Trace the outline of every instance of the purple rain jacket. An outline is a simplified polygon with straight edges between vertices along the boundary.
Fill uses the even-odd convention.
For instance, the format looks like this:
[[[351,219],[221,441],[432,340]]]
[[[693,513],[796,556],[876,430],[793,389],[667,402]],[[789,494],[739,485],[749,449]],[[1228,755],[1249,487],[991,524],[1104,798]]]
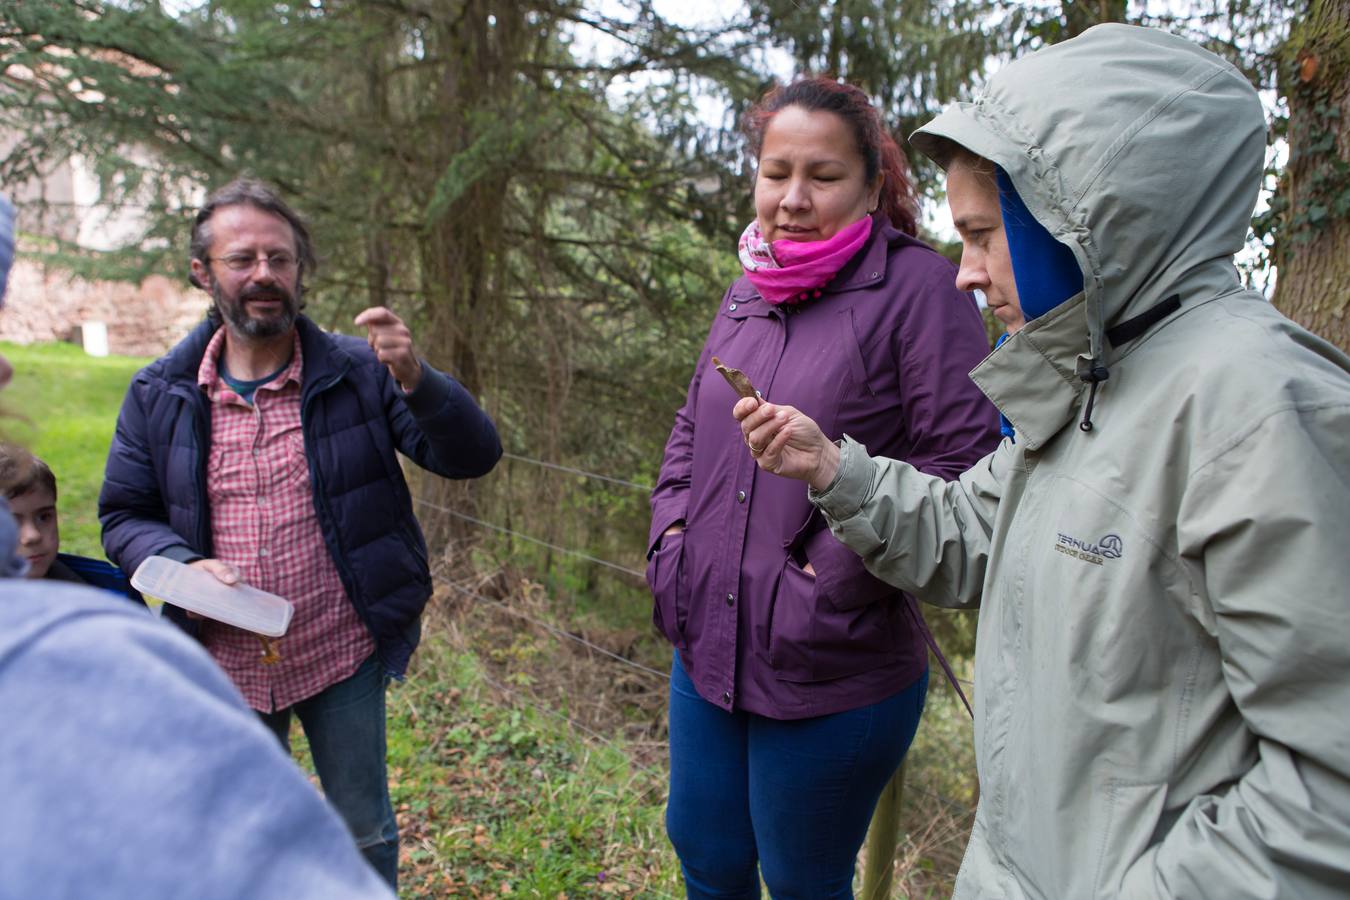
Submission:
[[[985,330],[971,296],[956,290],[954,265],[922,243],[879,221],[867,243],[815,300],[798,307],[774,307],[743,277],[732,284],[721,303],[668,442],[653,495],[647,578],[654,594],[654,623],[676,648],[702,698],[719,706],[785,720],[823,715],[876,703],[911,685],[927,667],[927,653],[912,599],[866,572],[860,559],[834,538],[808,499],[806,484],[759,471],[731,414],[738,396],[709,363],[712,356],[743,370],[766,399],[796,407],[814,419],[832,440],[847,433],[873,453],[906,460],[922,471],[952,479],[990,452],[1000,440],[997,412],[966,374],[989,353]],[[683,534],[661,535],[679,520],[685,523]]]

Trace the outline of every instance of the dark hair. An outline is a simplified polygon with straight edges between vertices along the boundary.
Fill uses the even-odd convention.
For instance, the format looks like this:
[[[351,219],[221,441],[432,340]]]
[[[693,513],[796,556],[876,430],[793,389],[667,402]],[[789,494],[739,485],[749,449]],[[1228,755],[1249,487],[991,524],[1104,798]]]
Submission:
[[[743,129],[749,140],[752,153],[758,159],[767,127],[773,116],[786,107],[796,106],[809,111],[824,111],[836,114],[851,126],[865,167],[865,179],[870,183],[880,171],[884,176],[877,210],[899,230],[914,236],[917,230],[918,205],[905,159],[893,137],[883,128],[879,114],[865,93],[854,85],[824,77],[805,77],[789,84],[774,87],[746,114]]]
[[[242,205],[248,205],[283,218],[291,226],[295,240],[299,266],[297,272],[297,294],[303,294],[303,274],[316,270],[317,264],[308,230],[302,218],[290,208],[273,188],[256,179],[241,176],[212,193],[195,217],[191,235],[190,256],[207,266],[211,237],[210,221],[217,209]],[[190,271],[189,280],[195,287],[207,289]]]
[[[948,171],[959,166],[963,166],[982,179],[986,181],[997,190],[997,183],[996,178],[997,168],[995,164],[986,158],[980,156],[962,145],[948,141],[949,146],[941,162],[942,167]]]
[[[24,448],[8,444],[0,444],[0,492],[8,499],[13,499],[27,494],[35,489],[46,488],[55,500],[57,496],[57,486],[54,474],[47,464]]]

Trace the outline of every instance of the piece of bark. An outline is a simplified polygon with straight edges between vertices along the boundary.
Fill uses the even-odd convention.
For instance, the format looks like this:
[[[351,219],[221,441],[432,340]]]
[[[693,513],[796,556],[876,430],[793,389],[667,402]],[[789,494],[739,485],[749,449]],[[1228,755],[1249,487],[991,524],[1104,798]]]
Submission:
[[[274,639],[261,635],[255,635],[262,644],[263,653],[259,661],[265,665],[272,665],[280,662],[281,657],[276,647]]]
[[[742,398],[753,397],[763,398],[760,392],[756,390],[748,377],[741,370],[726,366],[715,356],[710,360],[717,370],[722,375],[737,394]]]

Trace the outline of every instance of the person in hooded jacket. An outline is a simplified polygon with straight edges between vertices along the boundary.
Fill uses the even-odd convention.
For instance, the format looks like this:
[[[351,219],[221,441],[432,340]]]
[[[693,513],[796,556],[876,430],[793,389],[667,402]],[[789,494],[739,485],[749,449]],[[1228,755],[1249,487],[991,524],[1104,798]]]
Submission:
[[[1261,295],[1243,288],[1231,261],[1246,235],[1264,167],[1265,121],[1256,92],[1234,67],[1182,38],[1147,29],[1105,24],[1006,66],[974,102],[956,104],[912,136],[915,145],[947,168],[953,213],[965,243],[963,277],[978,268],[994,290],[1017,295],[1028,323],[970,374],[1016,429],[1016,436],[955,480],[926,475],[902,461],[873,457],[849,437],[835,445],[798,409],[744,398],[733,410],[761,468],[810,482],[810,497],[837,536],[879,576],[939,606],[982,609],[977,632],[975,742],[981,794],[956,897],[1236,898],[1343,897],[1350,880],[1350,560],[1343,547],[1350,520],[1350,357],[1281,316]],[[995,190],[971,182],[972,163],[995,169]]]
[[[830,79],[812,77],[774,90],[750,113],[747,130],[758,162],[754,190],[756,216],[740,239],[741,277],[722,299],[671,435],[652,501],[649,578],[655,599],[653,620],[675,647],[670,688],[671,781],[666,828],[680,858],[688,897],[758,897],[761,873],[773,897],[849,897],[856,856],[879,794],[905,754],[923,710],[928,670],[924,628],[911,599],[865,570],[859,557],[835,539],[796,484],[758,475],[727,412],[736,395],[712,365],[713,356],[743,371],[764,396],[796,397],[835,434],[852,433],[936,476],[953,477],[993,448],[998,440],[995,410],[964,376],[989,350],[973,298],[953,288],[953,265],[915,238],[915,204],[900,152],[862,90]]]

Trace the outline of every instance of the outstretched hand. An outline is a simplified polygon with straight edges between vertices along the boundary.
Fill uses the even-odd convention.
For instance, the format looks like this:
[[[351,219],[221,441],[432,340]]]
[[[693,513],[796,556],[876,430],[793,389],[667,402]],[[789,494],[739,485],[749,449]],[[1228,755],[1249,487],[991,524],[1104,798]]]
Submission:
[[[762,469],[775,474],[808,482],[814,489],[823,490],[833,482],[839,466],[839,448],[824,435],[814,420],[791,406],[772,404],[754,397],[740,399],[732,412],[740,424],[743,437],[753,457]]]
[[[405,324],[396,314],[384,307],[373,307],[363,311],[354,320],[354,325],[367,327],[368,333],[368,342],[378,359],[389,371],[405,392],[410,393],[415,389],[422,375],[421,363],[414,350],[411,332]]]

